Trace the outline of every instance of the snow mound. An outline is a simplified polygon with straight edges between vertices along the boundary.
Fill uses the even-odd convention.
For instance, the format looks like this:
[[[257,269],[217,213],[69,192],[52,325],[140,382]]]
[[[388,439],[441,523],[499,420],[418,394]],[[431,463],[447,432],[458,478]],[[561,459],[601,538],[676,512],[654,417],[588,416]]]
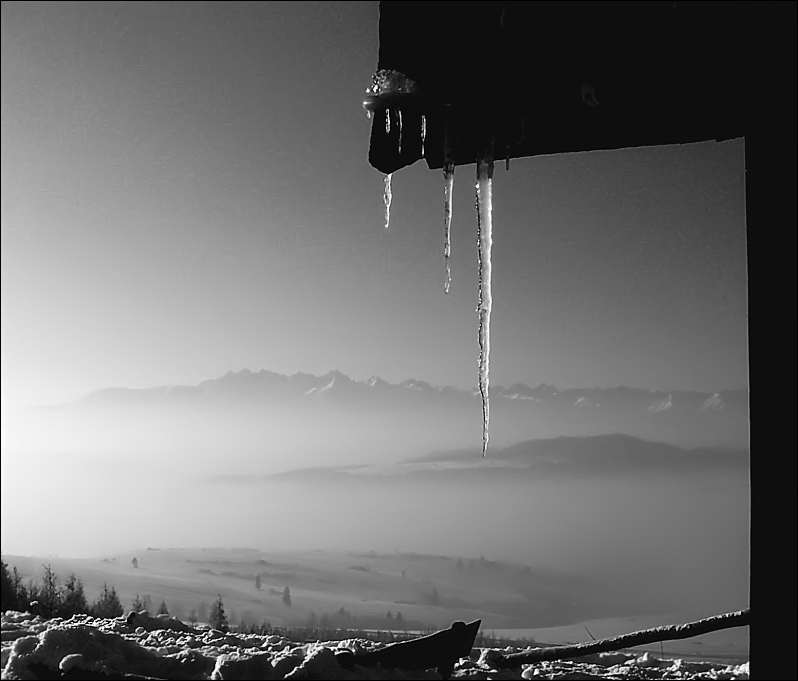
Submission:
[[[147,631],[152,631],[162,629],[168,629],[180,632],[188,632],[193,631],[193,628],[179,620],[168,615],[159,615],[153,616],[147,611],[132,612],[127,616],[126,621],[127,625],[134,628],[142,627]]]
[[[337,663],[335,652],[345,649],[357,654],[374,651],[382,645],[361,639],[297,644],[276,635],[231,634],[204,627],[192,627],[170,617],[153,617],[140,612],[114,619],[101,619],[79,614],[68,620],[58,618],[49,621],[30,614],[10,611],[2,614],[2,679],[37,679],[45,667],[50,679],[66,672],[78,679],[81,671],[119,675],[132,674],[177,681],[247,679],[307,681],[318,680],[364,681],[368,679],[393,681],[439,679],[437,670],[413,672],[356,666],[349,672]],[[456,664],[452,678],[478,681],[513,679],[658,679],[724,681],[748,681],[749,663],[728,666],[723,664],[658,658],[650,654],[606,653],[568,660],[544,662],[513,670],[500,670],[498,664],[501,655],[520,651],[515,648],[500,649],[474,649],[473,659],[463,658]]]

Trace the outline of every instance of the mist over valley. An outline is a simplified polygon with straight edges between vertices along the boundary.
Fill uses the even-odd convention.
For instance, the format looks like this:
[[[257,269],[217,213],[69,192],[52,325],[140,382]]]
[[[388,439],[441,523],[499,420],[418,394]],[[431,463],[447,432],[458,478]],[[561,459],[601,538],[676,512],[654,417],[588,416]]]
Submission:
[[[356,383],[337,371],[321,377],[243,371],[189,387],[99,391],[69,405],[24,410],[3,429],[3,537],[13,554],[89,558],[142,547],[250,546],[265,552],[379,553],[388,556],[410,553],[509,563],[534,575],[497,599],[486,595],[505,578],[489,571],[471,585],[469,598],[455,595],[464,587],[446,576],[436,578],[440,593],[450,593],[440,621],[456,615],[457,608],[479,610],[494,627],[562,626],[589,619],[640,615],[701,616],[746,606],[748,577],[748,504],[747,393],[661,393],[627,388],[560,391],[548,386],[493,387],[491,447],[485,460],[479,451],[479,399],[471,392],[410,381],[395,386],[376,379]],[[33,495],[46,501],[47,512],[19,515]],[[547,588],[534,574],[553,576]],[[401,599],[389,589],[382,600]]]

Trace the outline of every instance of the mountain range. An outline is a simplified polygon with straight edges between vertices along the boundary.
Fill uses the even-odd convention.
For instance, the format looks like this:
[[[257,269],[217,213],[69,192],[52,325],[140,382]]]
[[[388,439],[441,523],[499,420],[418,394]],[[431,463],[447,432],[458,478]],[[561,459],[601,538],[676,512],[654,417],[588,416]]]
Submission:
[[[402,459],[438,450],[477,447],[481,444],[482,412],[479,391],[437,386],[414,378],[392,384],[378,377],[357,381],[336,370],[319,376],[301,372],[288,376],[265,370],[255,372],[245,369],[192,385],[163,386],[143,389],[117,387],[95,391],[71,404],[33,409],[4,428],[4,443],[13,439],[28,446],[87,451],[142,451],[227,452],[227,456],[247,450],[258,460],[293,469],[302,458],[302,464],[361,463]],[[490,447],[505,447],[530,439],[622,434],[681,447],[748,447],[748,390],[731,390],[715,392],[646,390],[631,387],[560,389],[544,383],[534,387],[518,382],[509,386],[491,385]]]
[[[331,371],[320,376],[300,372],[289,376],[262,369],[256,373],[244,368],[238,372],[230,372],[219,378],[206,380],[194,386],[164,386],[146,389],[108,388],[92,392],[78,402],[83,405],[107,405],[206,402],[252,402],[293,399],[339,402],[361,402],[365,404],[400,402],[408,403],[434,400],[441,402],[471,402],[479,397],[478,389],[464,390],[449,386],[437,387],[423,380],[411,379],[392,384],[376,376],[364,381],[355,381],[339,371]],[[744,389],[719,391],[714,393],[694,391],[660,391],[626,387],[570,389],[561,390],[545,383],[533,387],[517,382],[507,387],[492,384],[490,391],[492,405],[498,406],[505,402],[527,403],[532,405],[552,405],[579,410],[607,410],[621,407],[647,413],[678,412],[709,413],[728,412],[747,414],[749,392]]]

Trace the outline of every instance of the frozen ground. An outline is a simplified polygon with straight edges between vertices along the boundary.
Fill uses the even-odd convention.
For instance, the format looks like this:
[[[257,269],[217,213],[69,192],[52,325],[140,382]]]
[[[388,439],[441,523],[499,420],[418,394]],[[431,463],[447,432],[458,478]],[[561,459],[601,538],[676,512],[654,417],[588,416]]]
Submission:
[[[79,668],[85,670],[134,674],[173,679],[440,679],[436,671],[410,673],[357,667],[351,672],[339,667],[333,652],[342,648],[365,652],[379,648],[382,644],[356,639],[298,645],[280,637],[224,633],[204,627],[192,628],[173,618],[140,616],[129,624],[125,618],[98,619],[83,615],[66,620],[57,619],[46,621],[27,613],[8,611],[2,615],[2,679],[36,679],[30,665],[44,664],[53,669]],[[649,653],[608,653],[567,661],[542,663],[511,671],[500,671],[491,666],[496,653],[486,649],[475,649],[470,658],[462,658],[456,667],[453,678],[480,679],[749,679],[748,662],[737,665],[677,659],[661,659]],[[514,652],[518,649],[504,649],[499,652]]]

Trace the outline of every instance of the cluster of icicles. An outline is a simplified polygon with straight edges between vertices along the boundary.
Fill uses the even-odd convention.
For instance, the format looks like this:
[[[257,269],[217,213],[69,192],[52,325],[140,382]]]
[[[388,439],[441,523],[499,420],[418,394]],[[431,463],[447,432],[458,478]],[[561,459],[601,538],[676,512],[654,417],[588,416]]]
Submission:
[[[479,388],[482,404],[483,423],[482,434],[482,455],[486,456],[489,439],[490,410],[489,397],[490,323],[492,304],[491,282],[492,274],[492,192],[493,158],[480,156],[477,160],[476,181],[476,198],[479,283],[479,294],[477,310],[479,317]],[[451,147],[446,139],[444,143],[444,260],[446,269],[444,290],[448,295],[451,285],[451,271],[450,266],[451,240],[452,202],[455,165],[451,153]],[[398,72],[381,70],[376,73],[367,92],[368,97],[363,106],[371,119],[374,100],[387,95],[409,94],[415,90],[415,83]],[[383,199],[385,210],[385,229],[389,228],[392,197],[391,181],[393,175],[389,172],[384,179]],[[402,147],[402,116],[400,108],[395,111],[395,124],[398,128],[399,154]],[[421,122],[421,155],[425,156],[426,118],[422,113]],[[388,107],[385,118],[386,134],[390,133],[392,124],[392,111]]]

